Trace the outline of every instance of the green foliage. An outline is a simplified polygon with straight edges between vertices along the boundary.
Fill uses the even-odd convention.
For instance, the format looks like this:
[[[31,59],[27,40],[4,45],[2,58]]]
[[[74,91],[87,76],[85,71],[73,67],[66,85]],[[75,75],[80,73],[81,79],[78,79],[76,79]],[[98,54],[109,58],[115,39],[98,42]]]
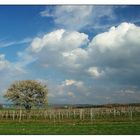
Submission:
[[[29,110],[34,106],[47,105],[48,101],[47,99],[48,91],[47,86],[37,81],[33,80],[24,80],[20,81],[17,81],[15,82],[9,87],[4,96],[6,98],[12,102],[17,106],[24,106],[25,108],[25,109]]]

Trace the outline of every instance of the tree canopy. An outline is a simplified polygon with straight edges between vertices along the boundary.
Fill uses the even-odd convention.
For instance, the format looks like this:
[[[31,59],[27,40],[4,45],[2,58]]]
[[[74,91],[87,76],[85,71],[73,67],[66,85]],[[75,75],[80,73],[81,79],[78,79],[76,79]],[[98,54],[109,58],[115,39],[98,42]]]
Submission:
[[[39,106],[37,105],[41,106],[49,104],[48,103],[47,97],[48,93],[48,89],[46,85],[34,80],[23,80],[21,81],[17,81],[12,84],[11,85],[7,90],[5,94],[4,93],[4,97],[8,99],[9,101],[13,102],[14,105],[18,106],[22,106],[26,109],[29,110],[34,106]]]

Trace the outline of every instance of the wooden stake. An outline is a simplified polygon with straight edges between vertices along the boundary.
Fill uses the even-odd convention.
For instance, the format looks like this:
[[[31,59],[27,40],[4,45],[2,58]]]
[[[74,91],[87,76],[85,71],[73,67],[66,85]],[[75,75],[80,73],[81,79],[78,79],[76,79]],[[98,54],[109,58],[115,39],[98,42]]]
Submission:
[[[133,119],[132,116],[133,118],[132,110],[130,112],[130,120],[134,120]]]
[[[116,115],[116,111],[114,107],[114,118]]]
[[[55,125],[55,112],[53,110],[53,115],[54,123]]]
[[[59,110],[59,122],[61,118],[61,114]]]
[[[13,111],[13,120],[15,120],[15,111]]]
[[[74,114],[74,118],[75,120],[76,111],[75,113],[75,109],[73,113]]]
[[[20,112],[19,117],[19,121],[21,121],[22,115],[22,110],[20,108],[20,111],[19,114]]]
[[[84,110],[80,109],[80,118],[82,121],[82,117],[83,111]]]

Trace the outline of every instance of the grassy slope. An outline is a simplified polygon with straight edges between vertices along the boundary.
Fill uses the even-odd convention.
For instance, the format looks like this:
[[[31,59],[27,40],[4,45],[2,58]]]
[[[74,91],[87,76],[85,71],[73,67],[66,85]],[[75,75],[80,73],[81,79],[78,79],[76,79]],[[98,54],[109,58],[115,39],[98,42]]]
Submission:
[[[79,135],[94,134],[103,134],[107,135],[116,134],[118,135],[125,134],[129,135],[140,134],[140,123],[139,121],[133,122],[97,122],[90,124],[92,123],[60,123],[62,124],[58,123],[57,124],[40,121],[36,122],[21,122],[5,121],[1,121],[0,124],[0,134],[40,134],[44,135],[51,134],[64,135],[71,134],[76,135],[81,134]]]

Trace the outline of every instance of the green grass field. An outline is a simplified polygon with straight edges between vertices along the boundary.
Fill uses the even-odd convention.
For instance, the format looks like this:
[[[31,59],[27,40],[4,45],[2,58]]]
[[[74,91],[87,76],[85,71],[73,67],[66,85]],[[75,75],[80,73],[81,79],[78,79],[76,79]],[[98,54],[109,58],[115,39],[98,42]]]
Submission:
[[[96,109],[91,112],[87,109],[82,109],[68,110],[70,109],[55,110],[53,109],[48,111],[46,116],[46,110],[33,110],[29,113],[30,112],[27,113],[24,109],[22,112],[17,110],[15,114],[15,110],[1,110],[0,113],[0,134],[3,135],[140,135],[140,115],[139,108],[133,108],[134,109],[130,111],[128,110],[132,108],[126,108],[125,113],[123,108],[119,112],[119,108],[117,108],[115,114],[114,113],[114,108],[98,108],[96,111]],[[77,114],[74,117],[74,112],[75,110]],[[13,116],[14,113],[14,118]]]
[[[116,135],[139,135],[140,133],[140,122],[138,121],[126,121],[120,122],[114,121],[116,122],[110,121],[102,121],[104,122],[98,121],[90,123],[85,122],[69,122],[57,123],[41,121],[23,121],[25,122],[10,121],[6,120],[8,121],[1,121],[0,124],[0,134],[6,135],[8,134],[9,135],[13,134],[14,135]]]

